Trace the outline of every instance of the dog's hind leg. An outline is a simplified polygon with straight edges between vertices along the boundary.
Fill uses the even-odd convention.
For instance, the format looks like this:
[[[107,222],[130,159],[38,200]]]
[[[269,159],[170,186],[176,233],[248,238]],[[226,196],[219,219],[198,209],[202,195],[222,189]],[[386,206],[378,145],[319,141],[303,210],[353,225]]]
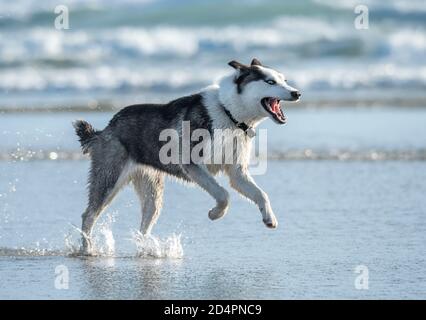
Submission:
[[[89,201],[88,206],[82,217],[82,230],[83,234],[82,243],[82,253],[88,255],[92,254],[92,249],[91,238],[94,225],[96,221],[102,212],[108,205],[123,185],[129,181],[129,176],[132,165],[128,160],[127,155],[123,150],[115,148],[114,144],[108,144],[112,148],[107,151],[104,148],[103,152],[91,152],[92,159],[89,180]],[[111,155],[115,150],[115,156]]]
[[[135,190],[139,197],[141,203],[142,215],[141,227],[140,230],[143,235],[148,235],[157,221],[161,211],[164,186],[164,174],[159,172],[145,172],[141,170],[136,170],[132,176],[132,180]]]
[[[220,218],[224,216],[229,206],[229,195],[227,191],[222,187],[208,171],[206,167],[204,166],[193,164],[189,164],[181,166],[188,177],[211,195],[216,201],[216,206],[209,211],[208,215],[211,220],[215,220]]]

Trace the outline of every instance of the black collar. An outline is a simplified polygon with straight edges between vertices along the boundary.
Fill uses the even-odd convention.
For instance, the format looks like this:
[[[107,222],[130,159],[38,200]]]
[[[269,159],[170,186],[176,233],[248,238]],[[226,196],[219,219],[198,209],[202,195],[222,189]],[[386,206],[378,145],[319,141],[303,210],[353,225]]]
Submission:
[[[222,107],[224,111],[230,119],[239,129],[243,130],[245,134],[251,138],[255,136],[256,135],[255,130],[251,127],[250,127],[244,122],[239,122],[234,118],[229,110],[222,104],[220,104]]]

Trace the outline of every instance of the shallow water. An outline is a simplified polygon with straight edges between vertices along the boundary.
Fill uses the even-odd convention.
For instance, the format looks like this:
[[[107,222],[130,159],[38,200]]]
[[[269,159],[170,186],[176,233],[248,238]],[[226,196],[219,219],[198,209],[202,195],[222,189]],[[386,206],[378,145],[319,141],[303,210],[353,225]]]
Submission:
[[[69,223],[78,225],[85,201],[83,184],[88,163],[78,161],[37,162],[8,165],[2,164],[7,180],[20,176],[15,192],[7,194],[7,212],[14,212],[2,224],[0,244],[6,248],[23,247],[29,249],[40,243],[39,248],[50,248],[52,256],[38,256],[37,252],[19,256],[11,249],[0,256],[1,283],[0,298],[131,298],[151,299],[170,298],[395,298],[425,298],[426,286],[424,248],[426,241],[425,207],[426,177],[426,162],[337,162],[333,161],[311,162],[302,161],[270,162],[268,174],[256,178],[269,194],[280,224],[278,230],[272,231],[265,228],[255,207],[233,193],[231,210],[224,219],[214,222],[208,221],[207,212],[214,202],[196,187],[189,189],[179,184],[169,183],[166,188],[165,207],[153,234],[163,239],[173,233],[182,234],[183,257],[178,259],[168,258],[155,259],[139,257],[136,245],[131,240],[131,233],[139,224],[139,211],[135,196],[128,189],[120,195],[108,212],[115,212],[116,222],[111,226],[116,246],[113,256],[90,258],[67,257],[64,242],[65,235],[72,230]],[[355,276],[354,270],[359,264],[369,267],[369,290],[357,290],[354,286]],[[59,264],[68,267],[70,277],[68,290],[58,290],[54,288],[55,269]],[[2,179],[2,190],[6,187]]]
[[[139,203],[131,187],[125,188],[106,211],[98,223],[95,237],[98,257],[84,258],[74,256],[79,244],[80,216],[86,205],[85,185],[88,166],[88,160],[52,160],[48,157],[42,160],[0,160],[0,298],[67,298],[84,299],[117,298],[121,299],[200,298],[216,299],[235,298],[426,298],[426,264],[424,253],[426,242],[426,162],[420,158],[398,160],[375,158],[360,161],[355,158],[315,161],[308,157],[300,157],[295,160],[268,160],[266,173],[254,177],[268,194],[279,222],[279,228],[273,231],[264,227],[257,208],[232,191],[230,211],[223,219],[213,222],[207,218],[207,212],[214,204],[213,200],[201,190],[171,181],[167,183],[163,211],[150,239],[141,239],[137,232],[140,222]],[[279,127],[267,122],[262,126],[268,130],[268,153],[315,150],[331,153],[335,150],[352,150],[356,155],[367,151],[420,152],[426,149],[424,136],[426,113],[423,109],[345,109],[290,109],[288,126]],[[32,118],[27,114],[9,114],[0,120],[6,127],[0,145],[3,154],[7,154],[19,142],[21,148],[78,151],[78,145],[68,123],[79,114],[57,113]],[[355,267],[365,265],[369,272],[369,290],[355,289]],[[69,273],[69,288],[60,290],[55,288],[56,271],[65,266]],[[84,116],[99,127],[104,126],[111,114],[89,113]],[[220,182],[230,188],[222,176]]]
[[[358,107],[311,108],[299,108],[295,105],[287,110],[285,103],[283,109],[288,119],[288,123],[279,127],[271,121],[264,121],[259,128],[267,130],[268,152],[269,156],[293,150],[303,150],[307,149],[328,152],[336,150],[359,152],[371,150],[384,151],[421,151],[426,149],[426,142],[420,138],[426,136],[426,108],[402,108],[394,107],[380,108]],[[36,152],[40,151],[73,152],[80,155],[80,146],[71,123],[77,119],[85,119],[98,129],[103,129],[112,117],[113,112],[96,112],[32,113],[4,113],[0,118],[0,156],[5,152],[32,151]]]

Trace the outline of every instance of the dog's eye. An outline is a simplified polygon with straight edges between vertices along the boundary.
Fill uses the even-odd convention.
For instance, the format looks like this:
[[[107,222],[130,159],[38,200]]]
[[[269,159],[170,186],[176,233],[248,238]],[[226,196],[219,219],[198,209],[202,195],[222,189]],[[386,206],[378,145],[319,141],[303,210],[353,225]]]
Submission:
[[[265,80],[265,82],[271,85],[275,85],[276,83],[276,81],[274,80]]]

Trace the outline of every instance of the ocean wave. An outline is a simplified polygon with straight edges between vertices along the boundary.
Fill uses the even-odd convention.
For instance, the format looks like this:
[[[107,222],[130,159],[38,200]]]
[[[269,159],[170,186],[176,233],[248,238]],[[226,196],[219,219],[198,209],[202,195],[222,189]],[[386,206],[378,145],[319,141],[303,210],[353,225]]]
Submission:
[[[373,10],[377,12],[383,11],[387,11],[391,10],[398,13],[409,13],[426,12],[426,8],[423,0],[394,0],[390,1],[374,0],[363,0],[362,4]],[[330,0],[314,0],[314,2],[323,5],[335,8],[349,9],[353,9],[361,3],[357,0],[342,0],[338,1]]]
[[[424,59],[424,54],[426,33],[421,27],[398,28],[384,31],[379,28],[369,31],[368,37],[364,37],[350,25],[340,22],[332,22],[315,18],[282,16],[267,23],[248,26],[232,25],[217,27],[210,26],[194,27],[159,26],[149,27],[123,27],[98,30],[69,30],[62,32],[50,27],[39,27],[28,30],[17,30],[4,33],[0,45],[0,67],[5,68],[20,65],[28,65],[34,68],[46,61],[74,61],[76,65],[89,66],[98,63],[118,64],[131,63],[132,67],[145,64],[144,60],[164,62],[164,58],[183,59],[206,56],[212,59],[219,53],[223,55],[240,55],[249,50],[255,50],[278,61],[282,59],[282,55],[277,55],[270,50],[286,50],[286,60],[311,57],[315,59],[334,56],[348,57],[393,58],[400,56],[407,62],[413,62],[406,58],[415,56]]]
[[[108,61],[116,64],[121,61],[116,58],[135,60],[161,58],[188,59],[198,55],[237,54],[252,50],[264,51],[273,58],[274,54],[265,50],[286,50],[286,56],[293,58],[297,56],[308,57],[346,56],[385,57],[391,52],[402,52],[409,56],[424,52],[426,32],[421,26],[405,28],[400,27],[389,31],[377,29],[369,31],[368,37],[364,37],[351,25],[341,22],[333,22],[316,18],[282,16],[267,23],[248,26],[232,25],[218,27],[208,26],[194,27],[160,26],[146,27],[120,27],[97,30],[69,30],[62,32],[50,27],[38,27],[27,30],[16,30],[3,33],[0,45],[0,60],[4,68],[9,64],[26,63],[36,67],[38,61],[53,60],[53,61],[74,60],[81,65],[87,66],[104,61]]]
[[[45,13],[49,13],[51,17],[54,12],[54,8],[59,5],[65,5],[72,11],[79,11],[94,12],[98,11],[102,8],[111,8],[109,9],[119,8],[123,6],[136,6],[140,7],[150,3],[155,2],[155,0],[109,0],[106,2],[102,0],[64,0],[59,3],[55,0],[45,0],[41,1],[35,0],[16,0],[12,1],[4,0],[0,0],[0,11],[3,17],[12,17],[21,20],[29,20],[32,16],[36,16]]]
[[[389,39],[387,43],[389,48],[391,57],[397,61],[410,61],[410,60],[418,62],[420,66],[425,65],[426,41],[426,34],[424,29],[416,28],[412,29],[401,29],[389,35]]]
[[[203,86],[210,83],[215,77],[217,78],[222,74],[224,70],[212,68],[206,68],[199,72],[195,73],[187,68],[170,69],[167,71],[156,68],[147,68],[142,71],[121,67],[112,67],[105,65],[92,68],[74,68],[60,72],[51,69],[37,70],[26,67],[3,71],[0,77],[0,89],[7,92],[38,91],[55,91],[78,90],[76,91],[101,90],[118,91],[135,90],[143,88],[148,89],[182,89]]]
[[[0,90],[5,93],[16,92],[92,91],[107,90],[122,92],[142,89],[193,89],[207,84],[230,70],[225,63],[232,57],[243,56],[250,52],[254,52],[269,64],[285,72],[295,85],[308,89],[413,88],[423,90],[426,86],[426,63],[424,53],[426,49],[426,34],[422,28],[399,28],[389,32],[379,28],[369,31],[369,37],[364,37],[350,25],[317,18],[280,16],[267,23],[248,26],[232,25],[217,27],[210,26],[194,27],[161,26],[149,27],[126,27],[98,30],[70,30],[63,32],[44,27],[13,31],[4,33],[0,46]]]
[[[183,0],[177,2],[173,0],[111,0],[107,1],[97,0],[63,0],[60,4],[68,7],[73,14],[74,19],[78,22],[86,19],[90,21],[97,17],[97,27],[103,27],[114,22],[120,25],[138,25],[150,23],[163,18],[170,23],[179,24],[206,24],[211,23],[228,24],[233,22],[246,23],[253,21],[264,21],[286,12],[291,15],[318,16],[332,16],[336,19],[352,14],[355,7],[360,2],[353,0],[343,0],[339,1],[327,0],[300,0],[296,2],[268,0],[259,1],[247,0],[223,0],[205,1]],[[0,7],[3,17],[18,21],[29,26],[51,21],[54,8],[58,5],[58,1],[50,0],[39,1],[35,0],[17,0],[11,1],[1,0]],[[375,18],[388,17],[400,18],[405,15],[425,13],[426,9],[423,0],[395,0],[391,1],[371,0],[366,0],[361,2],[375,12]],[[111,19],[110,13],[114,14],[114,19]]]
[[[38,70],[28,67],[21,67],[10,70],[3,70],[0,76],[0,90],[5,93],[22,92],[54,92],[73,91],[121,93],[130,92],[136,92],[140,89],[157,91],[189,91],[198,90],[230,72],[227,66],[196,67],[192,66],[173,66],[169,65],[161,67],[157,66],[146,67],[142,70],[116,66],[103,65],[89,68],[71,68],[60,71],[53,69],[44,69]],[[381,88],[386,89],[426,89],[426,65],[412,66],[403,66],[392,63],[378,63],[366,65],[352,64],[331,66],[327,69],[317,66],[294,68],[276,67],[280,70],[284,70],[289,80],[294,86],[309,90],[340,90]]]
[[[270,7],[249,0],[240,15],[252,18],[244,21],[227,17],[217,23],[206,18],[210,12],[219,5],[215,2],[183,1],[182,7],[189,10],[187,16],[179,17],[184,21],[195,17],[205,23],[178,23],[168,19],[170,9],[183,10],[170,0],[137,2],[129,0],[104,3],[99,0],[86,2],[78,0],[66,1],[73,13],[71,29],[62,31],[55,30],[52,23],[54,2],[20,1],[0,1],[0,29],[5,24],[0,43],[0,93],[31,96],[34,92],[47,94],[88,93],[95,95],[135,92],[140,90],[189,92],[206,85],[230,70],[226,62],[235,58],[248,60],[255,55],[278,69],[283,70],[294,85],[307,90],[322,90],[387,89],[412,89],[420,91],[426,89],[426,35],[424,23],[400,24],[398,19],[377,23],[367,31],[356,30],[353,25],[355,1],[301,1],[294,5],[269,2]],[[378,10],[411,11],[418,7],[420,2],[400,1],[390,4],[370,0],[365,3]],[[140,19],[148,12],[158,19],[144,24],[126,23],[127,19],[134,21],[136,8],[146,8]],[[4,19],[30,20],[39,15],[44,22],[25,27],[11,26]],[[239,1],[230,1],[230,8],[241,6]],[[79,24],[92,19],[96,25]]]
[[[240,52],[252,48],[283,48],[321,40],[326,41],[337,41],[346,37],[341,24],[340,28],[333,24],[317,19],[310,19],[302,17],[280,17],[267,24],[248,26],[230,25],[219,27],[208,26],[196,27],[157,26],[151,27],[122,27],[97,30],[60,31],[50,27],[36,27],[29,30],[17,30],[4,33],[0,47],[0,59],[6,62],[29,61],[42,58],[58,59],[71,58],[88,64],[105,59],[121,56],[125,58],[137,58],[161,55],[165,56],[188,57],[201,53],[218,50],[228,50],[232,52]],[[345,28],[352,32],[351,28]]]

